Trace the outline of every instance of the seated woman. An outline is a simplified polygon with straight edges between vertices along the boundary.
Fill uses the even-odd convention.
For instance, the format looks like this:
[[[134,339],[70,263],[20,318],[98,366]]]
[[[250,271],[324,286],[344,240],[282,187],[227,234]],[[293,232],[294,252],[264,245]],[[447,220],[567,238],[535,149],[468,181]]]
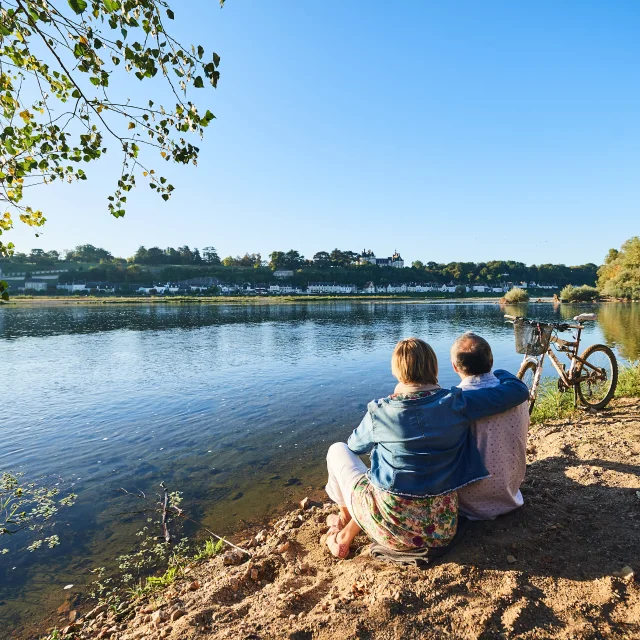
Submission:
[[[448,545],[457,531],[458,488],[488,476],[471,431],[470,422],[515,407],[528,399],[527,387],[507,371],[494,371],[501,384],[495,387],[464,391],[459,388],[443,389],[437,384],[438,368],[436,355],[428,344],[418,338],[408,338],[397,343],[392,358],[392,372],[399,383],[391,396],[369,403],[366,415],[346,443],[335,443],[329,448],[327,459],[329,479],[325,490],[340,509],[340,515],[329,516],[327,523],[330,527],[326,542],[333,555],[342,559],[348,555],[351,542],[361,529],[377,542],[390,550],[403,551]],[[371,470],[367,468],[357,456],[371,451]]]

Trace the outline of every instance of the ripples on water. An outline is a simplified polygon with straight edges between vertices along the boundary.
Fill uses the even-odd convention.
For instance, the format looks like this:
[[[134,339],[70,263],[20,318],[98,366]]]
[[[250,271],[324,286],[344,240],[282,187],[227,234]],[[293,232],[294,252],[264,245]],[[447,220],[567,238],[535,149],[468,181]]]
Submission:
[[[330,441],[346,438],[363,414],[369,400],[390,393],[394,385],[388,364],[396,341],[412,334],[426,339],[438,353],[443,387],[457,383],[447,355],[453,339],[465,330],[474,330],[492,343],[496,366],[516,371],[522,357],[514,353],[512,329],[502,321],[504,311],[494,304],[403,304],[338,302],[319,304],[267,305],[158,305],[0,308],[0,334],[5,397],[0,435],[0,470],[23,471],[28,478],[45,477],[73,487],[80,497],[76,506],[61,517],[62,545],[55,551],[0,557],[0,616],[17,624],[34,592],[55,606],[63,599],[58,589],[66,582],[87,582],[86,568],[99,560],[103,565],[131,544],[129,529],[124,532],[114,514],[123,506],[113,490],[121,486],[149,491],[162,480],[184,492],[186,509],[221,531],[238,524],[238,520],[264,517],[272,507],[323,482],[325,453]],[[584,334],[584,346],[603,340],[618,347],[621,356],[634,360],[640,353],[639,305],[600,306],[599,325],[590,325]],[[551,320],[570,317],[590,308],[529,304],[528,314]]]

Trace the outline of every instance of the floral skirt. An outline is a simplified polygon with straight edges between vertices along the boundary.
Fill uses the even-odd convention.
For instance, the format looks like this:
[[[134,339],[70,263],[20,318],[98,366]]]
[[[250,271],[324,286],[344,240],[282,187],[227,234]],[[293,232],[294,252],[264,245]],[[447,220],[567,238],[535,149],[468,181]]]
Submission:
[[[361,528],[375,541],[388,549],[400,551],[429,547],[439,547],[447,545],[456,534],[458,518],[458,496],[456,491],[437,496],[423,497],[406,497],[393,494],[375,487],[365,474],[354,486],[351,503],[354,518]]]

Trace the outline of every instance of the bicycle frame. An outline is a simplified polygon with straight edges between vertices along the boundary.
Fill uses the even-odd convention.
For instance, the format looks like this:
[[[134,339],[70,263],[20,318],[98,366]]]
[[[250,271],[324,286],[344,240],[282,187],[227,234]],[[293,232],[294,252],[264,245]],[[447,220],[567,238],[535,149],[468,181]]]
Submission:
[[[532,362],[537,365],[530,393],[530,399],[534,400],[537,396],[538,387],[541,379],[545,356],[548,355],[554,368],[559,375],[559,384],[562,390],[574,387],[574,406],[577,406],[578,399],[577,386],[580,380],[575,374],[578,363],[598,373],[602,373],[602,371],[577,355],[579,349],[583,325],[571,325],[567,328],[577,332],[573,340],[564,340],[557,337],[557,335],[552,336],[549,347],[545,353],[537,357],[526,355],[522,362]],[[568,370],[558,358],[551,347],[552,344],[556,344],[559,352],[568,354],[570,361]]]

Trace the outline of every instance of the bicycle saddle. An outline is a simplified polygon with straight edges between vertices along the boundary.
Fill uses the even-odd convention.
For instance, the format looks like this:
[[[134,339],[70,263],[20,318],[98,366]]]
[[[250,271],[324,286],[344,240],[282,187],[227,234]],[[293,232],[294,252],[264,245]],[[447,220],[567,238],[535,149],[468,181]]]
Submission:
[[[573,320],[577,322],[581,322],[591,320],[596,320],[597,317],[595,313],[584,313],[574,317]]]

